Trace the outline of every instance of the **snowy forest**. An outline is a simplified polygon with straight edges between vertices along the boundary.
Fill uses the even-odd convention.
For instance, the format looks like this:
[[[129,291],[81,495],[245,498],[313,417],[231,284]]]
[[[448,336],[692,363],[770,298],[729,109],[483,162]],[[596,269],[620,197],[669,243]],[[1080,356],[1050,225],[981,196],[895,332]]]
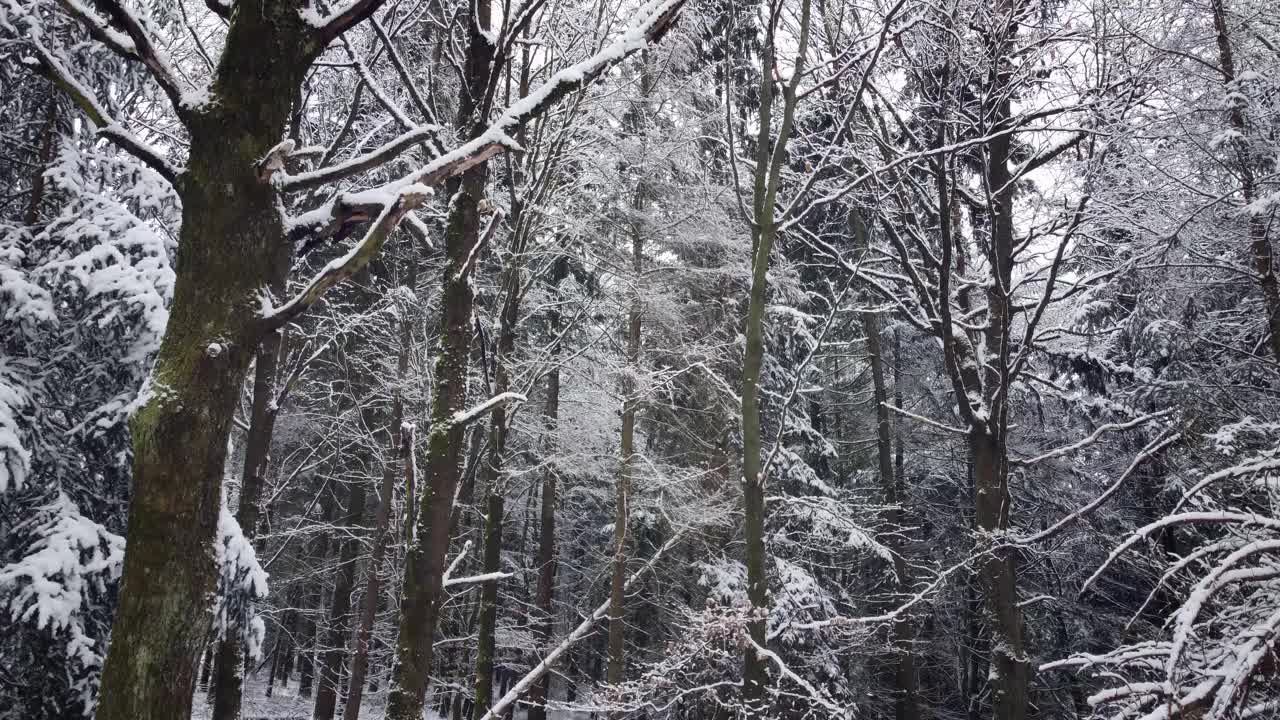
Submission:
[[[1176,720],[1280,719],[1280,131],[1280,3],[1263,0],[0,0],[0,720]]]

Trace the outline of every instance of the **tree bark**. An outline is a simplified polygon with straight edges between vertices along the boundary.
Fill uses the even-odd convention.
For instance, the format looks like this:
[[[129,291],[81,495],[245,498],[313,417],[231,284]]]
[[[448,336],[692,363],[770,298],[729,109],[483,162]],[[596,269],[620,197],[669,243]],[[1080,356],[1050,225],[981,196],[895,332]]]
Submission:
[[[1256,280],[1262,293],[1271,348],[1275,359],[1280,363],[1280,283],[1275,272],[1273,247],[1267,233],[1269,219],[1265,213],[1248,213],[1247,232]],[[1231,144],[1236,153],[1236,162],[1243,201],[1247,206],[1258,200],[1257,175],[1258,168],[1249,146],[1249,126],[1240,106],[1232,105],[1228,113],[1228,122],[1241,138]],[[1237,70],[1227,21],[1225,0],[1211,0],[1215,38],[1219,59],[1219,69],[1226,83],[1230,84],[1236,80]]]
[[[449,535],[453,496],[460,473],[466,426],[452,421],[453,414],[466,409],[474,295],[469,276],[472,266],[468,261],[482,240],[478,204],[484,198],[488,163],[481,162],[448,182],[448,195],[452,198],[445,237],[446,264],[443,283],[440,329],[442,347],[436,361],[430,432],[427,445],[427,487],[420,489],[419,509],[416,515],[416,539],[407,554],[401,593],[402,603],[393,682],[387,706],[387,720],[421,720],[430,669]],[[482,133],[489,106],[487,95],[494,49],[484,34],[491,24],[491,1],[477,0],[470,18],[469,46],[456,125],[472,139]]]
[[[1031,669],[1024,647],[1023,614],[1017,600],[1017,552],[995,542],[996,537],[1010,528],[1011,500],[1008,483],[1007,433],[1008,394],[1011,386],[1009,348],[1012,337],[1012,268],[1014,261],[1013,196],[1015,189],[1008,166],[1011,148],[1010,135],[995,137],[987,146],[986,184],[992,189],[991,236],[988,246],[991,281],[987,287],[988,321],[986,331],[986,355],[983,399],[989,415],[972,423],[968,435],[975,485],[975,519],[987,557],[980,565],[979,576],[983,590],[990,638],[990,677],[994,720],[1021,720],[1026,716]],[[1009,93],[1002,93],[993,114],[996,125],[1010,118]],[[1001,69],[992,69],[989,84],[998,89],[1008,82]]]
[[[314,684],[318,631],[317,615],[322,611],[323,600],[321,588],[308,589],[304,597],[301,619],[300,641],[298,645],[299,663],[299,697],[306,698],[312,697]],[[315,548],[310,554],[311,560],[323,564],[328,558],[330,540],[328,529],[335,517],[336,503],[326,484],[321,490],[321,531],[314,544]]]
[[[538,617],[534,626],[535,634],[543,648],[548,647],[552,637],[555,617],[553,604],[556,572],[555,553],[555,512],[557,500],[557,470],[553,462],[543,475],[539,524],[538,577],[535,601]],[[553,456],[557,448],[554,434],[558,425],[560,390],[560,369],[554,365],[548,373],[543,419],[548,439],[545,454]],[[528,720],[546,720],[546,702],[550,696],[551,673],[546,673],[531,687],[528,697]],[[553,310],[550,325],[552,335],[558,334],[560,327],[559,313]],[[557,285],[563,274],[553,275],[553,283]],[[565,267],[561,261],[556,268]],[[552,363],[556,362],[554,349]]]
[[[330,611],[330,620],[321,664],[319,669],[313,720],[332,720],[335,713],[350,620],[351,595],[355,582],[357,558],[361,543],[355,536],[349,536],[343,543],[339,555],[339,564]],[[350,484],[346,524],[353,527],[362,521],[365,513],[366,493],[362,483],[357,481]]]
[[[486,509],[484,531],[483,574],[498,573],[501,569],[501,562],[505,485],[503,470],[509,428],[508,414],[504,403],[493,407],[490,416],[489,456],[481,469],[486,490]],[[512,253],[503,274],[502,284],[504,299],[500,316],[498,340],[494,356],[494,378],[491,395],[496,396],[510,390],[510,366],[515,351],[516,331],[522,294],[521,269],[527,235],[518,230],[512,239]],[[499,599],[499,579],[493,579],[482,584],[475,676],[475,702],[471,713],[477,720],[487,712],[492,701],[496,642],[496,622]],[[518,214],[512,218],[520,226]]]
[[[802,75],[809,34],[810,0],[802,0],[799,22],[799,39],[792,78],[783,86],[783,115],[775,141],[771,142],[772,111],[775,83],[772,73],[776,57],[776,25],[768,28],[760,77],[758,119],[752,207],[752,271],[745,331],[742,389],[744,532],[749,613],[747,631],[750,641],[744,649],[743,686],[743,712],[748,719],[768,715],[766,692],[768,676],[765,660],[755,649],[767,647],[766,629],[769,610],[767,583],[768,552],[765,539],[766,507],[759,388],[764,356],[764,323],[768,289],[768,268],[777,230],[775,207],[783,161],[794,117],[799,79]]]
[[[314,32],[302,19],[294,2],[241,8],[232,18],[217,71],[209,90],[215,101],[178,109],[191,138],[188,164],[178,184],[183,213],[169,323],[150,379],[145,404],[132,418],[133,484],[120,598],[104,668],[97,717],[101,720],[145,720],[189,717],[198,660],[206,644],[211,614],[208,599],[216,584],[212,545],[216,540],[227,440],[241,387],[262,333],[258,317],[261,288],[268,286],[285,254],[283,221],[274,187],[260,179],[255,166],[282,137],[290,117],[292,103],[315,48]]]
[[[623,401],[621,439],[621,467],[616,486],[612,569],[609,616],[607,682],[616,685],[624,680],[625,669],[625,591],[628,531],[633,470],[636,417],[638,401],[634,378],[627,374],[622,385]],[[633,300],[628,316],[627,349],[627,373],[639,372],[638,364],[641,340],[642,318],[639,297]],[[636,282],[640,283],[642,267],[644,242],[642,231],[637,228],[632,235],[632,268]],[[639,188],[636,195],[641,195],[643,191]]]
[[[257,351],[252,405],[239,502],[236,519],[246,540],[255,543],[265,473],[278,409],[276,401],[276,372],[286,348],[283,329],[264,334]],[[217,644],[213,694],[214,698],[212,720],[238,720],[241,715],[243,677],[246,665],[243,646],[238,633],[231,633],[229,627],[226,636]],[[290,244],[282,242],[282,252],[290,256],[276,266],[277,274],[272,280],[271,291],[279,296],[285,289],[291,255]],[[249,618],[240,618],[241,623]]]
[[[27,208],[24,214],[24,224],[29,225],[34,225],[38,222],[40,215],[40,210],[46,192],[44,173],[52,160],[58,136],[57,127],[58,106],[56,98],[51,98],[47,101],[46,120],[41,135],[40,148],[38,152],[37,161],[32,173],[32,183]]]
[[[389,541],[389,531],[396,474],[396,465],[389,460],[384,467],[378,507],[376,513],[372,539],[373,543],[357,630],[354,638],[346,700],[342,720],[358,720],[360,713],[369,658],[369,645],[381,595],[381,569]],[[388,428],[388,458],[395,452],[400,456],[407,489],[411,485],[413,441],[413,430],[404,428],[404,407],[400,388],[407,377],[411,336],[412,319],[408,307],[401,307],[400,347],[397,363],[397,387]],[[416,264],[409,273],[409,286],[411,290],[416,284]]]
[[[878,540],[892,552],[896,589],[896,597],[899,601],[908,594],[911,586],[901,534],[904,528],[902,501],[902,487],[894,469],[890,411],[887,406],[889,400],[883,360],[879,318],[872,312],[862,312],[862,321],[873,384],[873,396],[876,407],[878,469],[885,506],[882,516],[888,531]],[[892,639],[894,649],[895,681],[894,703],[896,720],[917,720],[919,716],[916,697],[916,675],[912,644],[916,629],[909,617],[902,617],[893,624]]]

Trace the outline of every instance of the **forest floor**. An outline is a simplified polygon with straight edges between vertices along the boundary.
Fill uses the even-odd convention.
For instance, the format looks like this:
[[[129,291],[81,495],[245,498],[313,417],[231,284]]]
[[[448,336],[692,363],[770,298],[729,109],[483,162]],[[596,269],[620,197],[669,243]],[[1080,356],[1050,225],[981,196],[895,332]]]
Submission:
[[[311,720],[315,697],[299,697],[297,682],[292,682],[285,686],[276,685],[271,698],[265,695],[265,680],[252,677],[245,679],[242,715],[243,720]],[[385,692],[366,692],[361,710],[361,717],[373,720],[383,717],[386,698]],[[210,699],[204,692],[197,692],[193,701],[192,720],[210,720],[213,714]],[[428,720],[444,720],[434,712],[428,711]]]
[[[291,682],[286,686],[277,685],[270,698],[265,695],[265,680],[250,676],[245,680],[242,713],[242,720],[311,720],[315,696],[304,697],[298,696],[298,682]],[[385,716],[386,690],[374,692],[365,691],[360,715],[363,720],[379,720]],[[209,695],[198,690],[193,700],[192,720],[210,720],[213,715]],[[549,708],[548,717],[552,720],[590,720],[594,714],[586,711],[558,708]],[[429,708],[426,712],[426,720],[448,720]],[[522,709],[517,709],[512,720],[525,720],[526,712]],[[341,717],[341,700],[337,710],[337,718]]]

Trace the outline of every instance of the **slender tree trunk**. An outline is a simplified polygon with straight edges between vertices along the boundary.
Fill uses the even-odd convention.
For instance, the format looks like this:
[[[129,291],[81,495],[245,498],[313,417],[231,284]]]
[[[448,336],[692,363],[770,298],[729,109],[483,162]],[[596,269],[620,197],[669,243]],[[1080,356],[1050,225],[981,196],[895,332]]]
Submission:
[[[749,718],[763,717],[768,712],[766,692],[768,677],[765,659],[756,648],[767,650],[766,626],[769,610],[766,569],[768,561],[765,534],[766,513],[765,498],[766,477],[762,463],[762,439],[759,388],[764,355],[764,323],[768,289],[768,269],[776,232],[775,205],[782,167],[796,107],[798,82],[802,75],[809,34],[810,0],[802,0],[799,28],[800,34],[792,77],[783,87],[783,114],[775,142],[770,143],[775,82],[772,76],[776,54],[776,26],[769,26],[761,68],[752,213],[752,271],[745,331],[742,389],[744,532],[749,612],[747,631],[750,642],[744,650],[743,693],[744,714]]]
[[[414,543],[408,550],[401,594],[402,601],[393,682],[386,712],[388,720],[417,720],[421,719],[430,668],[451,522],[452,501],[459,476],[465,440],[465,425],[451,421],[453,414],[466,408],[474,293],[469,277],[474,264],[467,262],[482,241],[479,204],[485,193],[487,163],[481,162],[448,183],[448,195],[452,198],[445,237],[447,263],[444,274],[440,331],[443,343],[436,362],[430,431],[427,446],[428,487],[421,488]],[[472,138],[481,133],[491,100],[487,96],[494,49],[485,35],[491,24],[491,0],[477,0],[470,15],[469,47],[456,125]]]
[[[381,569],[388,544],[392,502],[397,468],[390,460],[384,467],[378,507],[376,513],[372,539],[373,543],[357,630],[354,639],[343,720],[358,720],[360,713],[368,664],[370,640],[381,595]],[[404,408],[400,388],[407,377],[411,334],[412,319],[407,307],[401,309],[400,348],[397,365],[397,388],[388,429],[388,457],[397,452],[401,458],[407,488],[411,484],[413,441],[414,435],[411,429],[403,428]],[[409,273],[411,289],[415,284],[416,267]]]
[[[489,455],[481,470],[486,488],[483,565],[483,574],[496,573],[501,570],[501,559],[505,487],[503,467],[509,429],[506,406],[499,404],[491,410]],[[497,345],[494,355],[494,382],[490,392],[495,396],[508,391],[510,387],[510,366],[514,353],[522,290],[521,272],[526,234],[518,231],[512,237],[512,254],[504,271],[502,283],[504,300],[501,312]],[[472,711],[474,719],[479,720],[489,709],[492,699],[496,645],[495,638],[497,613],[499,601],[499,580],[494,579],[482,583],[475,676],[475,703]],[[512,216],[516,226],[520,226],[518,213]]]
[[[887,405],[889,399],[883,361],[879,319],[874,312],[863,312],[861,317],[871,369],[877,424],[877,451],[878,467],[885,507],[883,518],[887,526],[887,533],[879,539],[893,554],[893,566],[897,590],[895,601],[902,600],[910,591],[910,579],[904,555],[904,544],[900,536],[904,529],[902,501],[902,488],[894,470],[890,412]],[[895,686],[894,699],[896,720],[916,720],[919,716],[916,698],[916,675],[911,644],[915,633],[914,625],[909,617],[903,617],[894,623],[892,632],[895,660]]]
[[[321,664],[319,670],[313,720],[332,720],[335,712],[341,679],[350,619],[351,595],[355,582],[357,559],[361,544],[357,538],[349,537],[343,542],[339,557],[339,564],[330,611],[330,620]],[[346,525],[354,526],[362,522],[365,512],[366,493],[363,484],[357,481],[350,484]]]
[[[318,588],[308,589],[304,596],[301,618],[300,640],[298,644],[299,666],[299,697],[310,698],[313,693],[319,624],[316,620],[318,614],[322,612],[323,598],[322,589]],[[330,540],[328,528],[334,520],[336,508],[336,502],[327,487],[322,489],[319,501],[321,505],[320,532],[314,543],[314,548],[309,554],[312,561],[323,564],[328,558]]]
[[[282,354],[287,351],[283,330],[265,333],[259,346],[256,363],[252,405],[239,503],[236,519],[246,540],[255,543],[265,473],[278,409],[276,401],[276,374]],[[238,634],[228,629],[226,636],[217,644],[213,694],[214,698],[212,720],[238,720],[241,714],[243,676],[246,668],[245,649]],[[278,274],[272,280],[272,293],[283,294],[287,280],[288,263],[277,266]],[[249,618],[239,618],[237,622],[245,622]]]
[[[475,674],[475,699],[472,709],[472,717],[478,720],[485,715],[492,702],[496,644],[495,636],[498,601],[498,580],[493,580],[482,583]],[[500,566],[501,554],[502,517],[504,510],[504,498],[500,490],[486,492],[486,513],[484,529],[484,544],[483,573],[497,572]]]
[[[52,160],[58,135],[57,121],[58,111],[58,103],[57,98],[51,98],[47,101],[45,125],[41,133],[40,148],[38,152],[38,161],[33,169],[31,187],[27,208],[24,214],[24,224],[33,225],[39,221],[39,212],[45,196],[45,182],[44,173]]]
[[[632,207],[636,216],[632,225],[632,271],[635,288],[628,314],[626,356],[627,368],[621,387],[623,398],[621,438],[621,466],[616,485],[615,502],[614,547],[610,592],[607,680],[610,684],[622,683],[625,673],[625,592],[628,533],[634,466],[636,420],[639,401],[634,374],[639,372],[639,361],[642,327],[642,294],[645,229],[642,214],[647,210],[652,192],[642,164],[638,169]],[[646,52],[640,75],[640,97],[628,114],[628,126],[644,143],[649,124],[649,97],[653,89],[653,76],[648,66],[649,57]]]
[[[1256,278],[1263,296],[1271,349],[1276,360],[1280,362],[1280,283],[1275,272],[1273,247],[1266,231],[1270,222],[1266,213],[1249,213],[1247,223],[1249,244]],[[1257,177],[1258,163],[1254,160],[1249,143],[1250,130],[1242,108],[1233,104],[1228,111],[1228,122],[1241,138],[1230,145],[1235,152],[1242,198],[1247,206],[1258,199]],[[1233,83],[1238,75],[1231,42],[1224,0],[1210,0],[1219,59],[1219,69],[1226,83]]]
[[[616,486],[612,569],[609,616],[607,682],[616,685],[624,680],[625,669],[625,590],[628,532],[633,471],[636,416],[638,400],[634,378],[627,374],[623,384],[623,401],[621,443],[622,463]],[[629,310],[627,340],[627,361],[629,373],[638,372],[639,351],[641,342],[642,320],[640,301],[637,296]],[[644,242],[642,232],[637,228],[633,234],[632,253],[632,268],[637,284],[641,278]],[[638,196],[644,191],[637,189]]]
[[[548,648],[553,633],[555,616],[553,603],[555,578],[555,514],[557,499],[557,470],[553,462],[545,472],[542,483],[538,559],[538,578],[535,605],[539,617],[534,625],[535,634],[543,648]],[[548,439],[547,456],[553,456],[556,450],[555,433],[558,423],[560,391],[560,369],[554,366],[548,373],[545,404],[543,415]],[[534,684],[528,696],[528,720],[546,720],[546,702],[550,696],[551,673],[546,673]],[[559,332],[559,315],[553,311],[551,326],[553,335]]]

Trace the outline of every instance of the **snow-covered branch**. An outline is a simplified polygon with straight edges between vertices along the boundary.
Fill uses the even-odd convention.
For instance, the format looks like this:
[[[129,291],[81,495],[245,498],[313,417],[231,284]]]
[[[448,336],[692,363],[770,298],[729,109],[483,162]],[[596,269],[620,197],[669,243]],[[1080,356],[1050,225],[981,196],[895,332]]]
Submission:
[[[293,175],[282,173],[275,178],[279,188],[290,191],[297,191],[313,189],[376,167],[394,158],[406,149],[439,133],[439,127],[432,125],[426,125],[413,128],[376,149],[362,155],[337,164]]]
[[[1028,466],[1050,459],[1066,455],[1092,444],[1105,434],[1114,431],[1127,430],[1139,427],[1153,420],[1168,416],[1175,412],[1177,408],[1169,408],[1157,412],[1146,414],[1125,422],[1117,423],[1108,423],[1100,426],[1088,436],[1074,443],[1069,444],[1028,459],[1010,458],[1010,464]]]
[[[50,51],[37,41],[32,41],[41,72],[56,85],[84,112],[99,134],[149,167],[172,184],[176,184],[181,171],[169,163],[160,152],[152,148],[116,122],[97,98],[94,93],[79,82],[67,67],[57,60]]]
[[[597,623],[607,617],[610,601],[606,600],[588,616],[520,680],[513,684],[507,693],[490,707],[481,720],[497,720],[544,675],[549,672],[558,660],[576,643],[588,635]],[[682,539],[683,533],[678,532],[658,549],[643,566],[628,577],[624,584],[624,591],[630,589],[634,582],[649,572],[664,555]]]
[[[499,405],[510,403],[520,403],[527,402],[527,397],[519,392],[507,391],[494,396],[468,409],[456,412],[450,417],[449,422],[451,426],[467,425],[481,417],[490,410]]]
[[[379,253],[388,236],[406,213],[423,204],[430,193],[430,189],[423,186],[409,186],[400,190],[395,199],[385,204],[383,211],[363,238],[349,252],[327,264],[307,285],[302,291],[282,306],[264,313],[262,320],[266,329],[276,329],[286,324],[316,302],[329,289],[360,271]]]

